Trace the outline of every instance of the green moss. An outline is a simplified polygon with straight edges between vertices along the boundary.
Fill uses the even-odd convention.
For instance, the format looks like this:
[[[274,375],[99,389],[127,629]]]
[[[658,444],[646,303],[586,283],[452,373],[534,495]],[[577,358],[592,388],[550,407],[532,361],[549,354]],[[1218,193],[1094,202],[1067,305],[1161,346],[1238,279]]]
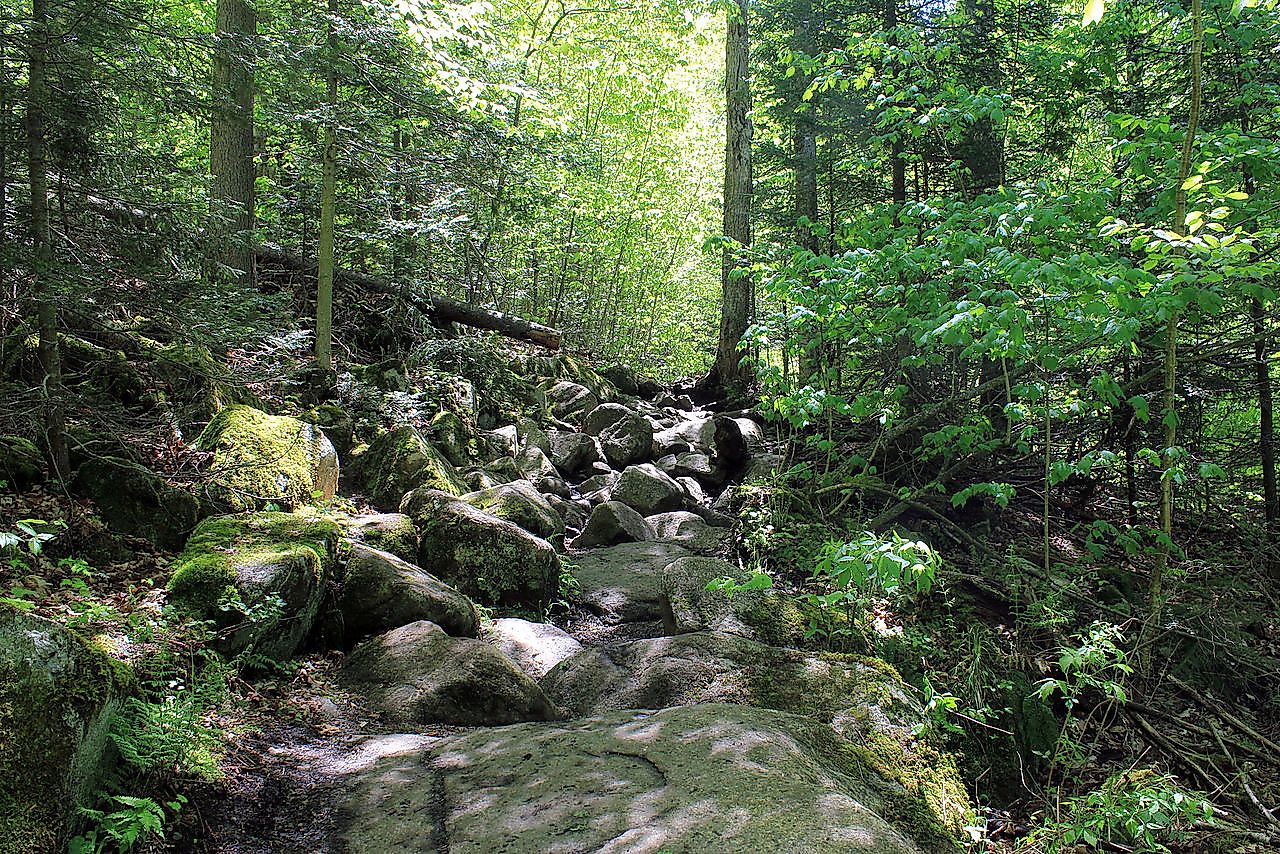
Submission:
[[[107,728],[117,686],[112,658],[52,622],[27,615],[0,612],[0,850],[10,854],[41,854],[55,850],[67,835],[76,805],[88,802],[99,780],[107,745]]]
[[[398,506],[404,494],[419,487],[441,490],[453,495],[461,495],[467,491],[466,485],[446,459],[414,428],[405,426],[376,437],[362,457],[361,464],[366,490],[375,502],[387,507]]]
[[[0,480],[6,481],[11,489],[22,490],[43,479],[44,473],[44,464],[43,455],[34,443],[23,437],[4,435],[0,437]]]
[[[333,497],[337,480],[337,463],[330,444],[318,428],[289,417],[273,416],[247,406],[239,405],[221,410],[196,440],[198,449],[213,452],[212,485],[209,492],[220,506],[234,512],[258,508],[268,503],[277,503],[289,509],[315,504],[317,497],[326,500]]]
[[[256,654],[282,662],[294,653],[312,629],[334,565],[341,531],[334,521],[321,517],[284,513],[247,513],[207,520],[197,527],[177,563],[168,588],[170,604],[180,613],[211,622],[220,630],[214,647],[230,657],[252,647]],[[235,608],[219,607],[229,600],[235,603]]]

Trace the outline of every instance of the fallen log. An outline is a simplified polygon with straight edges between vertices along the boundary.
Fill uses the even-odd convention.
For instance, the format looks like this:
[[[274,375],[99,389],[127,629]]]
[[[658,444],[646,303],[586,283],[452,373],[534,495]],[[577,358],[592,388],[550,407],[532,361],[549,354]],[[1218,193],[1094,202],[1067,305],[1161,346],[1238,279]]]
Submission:
[[[437,296],[417,294],[397,288],[383,278],[357,271],[338,269],[335,273],[335,280],[358,288],[399,298],[429,317],[438,325],[454,322],[480,329],[495,331],[507,337],[530,342],[554,351],[560,350],[562,335],[560,331],[514,316]],[[265,246],[256,250],[256,258],[259,268],[277,268],[314,277],[318,267],[314,260],[286,252],[277,247]]]

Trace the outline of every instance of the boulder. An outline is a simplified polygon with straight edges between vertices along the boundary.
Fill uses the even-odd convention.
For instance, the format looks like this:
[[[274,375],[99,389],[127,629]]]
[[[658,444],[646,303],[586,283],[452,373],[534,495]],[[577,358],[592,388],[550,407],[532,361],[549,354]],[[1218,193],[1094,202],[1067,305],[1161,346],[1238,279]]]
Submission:
[[[489,726],[525,721],[547,721],[558,714],[536,683],[490,644],[477,639],[452,637],[432,622],[420,621],[392,630],[357,647],[340,670],[339,682],[361,695],[382,714],[397,724],[442,723],[465,726]]]
[[[353,639],[384,632],[426,619],[453,636],[476,636],[478,629],[478,617],[474,606],[468,598],[417,566],[390,553],[359,544],[353,544],[336,600],[343,638]]]
[[[567,380],[560,380],[550,387],[547,392],[547,397],[556,418],[563,420],[576,420],[599,405],[599,398],[583,385]]]
[[[514,457],[505,456],[494,459],[484,467],[484,471],[489,478],[499,483],[509,483],[523,478],[523,474]]]
[[[553,431],[550,436],[551,451],[550,458],[557,470],[567,478],[574,478],[590,474],[593,470],[593,465],[604,461],[604,453],[597,438],[581,433],[562,431]]]
[[[4,435],[0,437],[0,479],[6,482],[9,489],[17,491],[24,490],[44,479],[45,465],[43,456],[35,444],[29,440],[18,436]]]
[[[516,618],[500,618],[486,624],[482,637],[495,646],[524,672],[535,679],[539,679],[562,661],[580,652],[583,646],[565,631],[554,625],[543,623],[536,623]]]
[[[586,525],[581,532],[571,543],[572,548],[580,550],[631,542],[651,540],[655,538],[653,529],[639,513],[623,503],[614,501],[607,501],[596,506],[592,511]]]
[[[490,461],[503,457],[514,457],[520,448],[518,427],[513,424],[504,426],[492,431],[482,432],[478,438],[483,444],[486,459]]]
[[[545,539],[564,534],[564,522],[539,491],[528,480],[517,480],[513,482],[467,494],[462,498],[473,506],[513,523],[527,531]]]
[[[402,737],[365,752],[377,757],[348,776],[334,806],[352,817],[334,848],[361,854],[444,850],[444,839],[451,854],[492,854],[496,852],[621,852],[660,854],[727,852],[907,854],[956,850],[957,843],[932,805],[881,771],[874,760],[808,718],[765,709],[714,704],[649,712],[624,711],[567,723],[518,725],[461,734],[437,741],[429,751],[405,749]]]
[[[357,543],[361,543],[375,549],[388,552],[405,561],[413,562],[417,558],[418,542],[418,533],[413,521],[408,516],[398,513],[387,513],[363,516],[339,518],[338,521],[346,537]]]
[[[619,393],[632,397],[638,396],[640,389],[640,379],[635,369],[626,365],[614,364],[605,367],[599,371],[600,376],[612,384]]]
[[[77,472],[75,484],[77,489],[95,502],[99,515],[112,530],[128,535],[140,537],[167,549],[180,549],[199,518],[199,503],[191,492],[171,486],[155,473],[136,463],[116,457],[98,457],[85,462]]]
[[[550,451],[550,441],[548,432],[535,420],[528,418],[521,418],[516,422],[515,426],[518,443],[518,450],[533,448],[541,450],[544,454]]]
[[[373,440],[362,458],[364,486],[370,498],[378,504],[387,507],[397,507],[404,495],[411,490],[424,487],[459,495],[468,491],[465,483],[445,457],[415,427],[403,426],[380,435]]]
[[[430,425],[432,442],[449,463],[456,467],[462,467],[468,465],[477,452],[476,440],[471,431],[459,415],[447,410],[438,413],[432,420]]]
[[[574,500],[563,498],[557,495],[547,495],[546,499],[561,518],[566,529],[580,531],[587,521],[591,511],[590,503],[582,500]]]
[[[623,544],[594,550],[575,556],[573,574],[578,586],[577,601],[607,624],[618,624],[626,622],[655,623],[655,634],[661,633],[660,573],[667,564],[690,553],[678,545],[656,541]]]
[[[583,417],[581,424],[582,432],[592,436],[599,436],[606,429],[621,421],[634,417],[641,417],[625,406],[615,403],[603,403],[593,409]]]
[[[445,493],[421,488],[407,495],[400,510],[413,518],[420,531],[419,565],[472,598],[489,605],[530,608],[542,612],[559,592],[560,558],[549,543],[512,523],[482,511]]]
[[[110,720],[122,692],[111,660],[57,623],[40,617],[0,608],[0,850],[10,854],[44,854],[65,849],[79,806],[92,806],[105,771],[110,745],[108,736]]]
[[[728,552],[731,541],[731,535],[728,529],[711,527],[697,514],[686,511],[674,511],[669,513],[657,514],[646,518],[646,522],[652,528],[656,539],[677,543],[698,555],[711,556],[722,555]]]
[[[535,483],[545,477],[558,476],[556,468],[549,457],[539,447],[527,447],[515,459],[516,467],[520,476]]]
[[[629,466],[623,471],[616,485],[611,491],[612,500],[624,503],[646,516],[680,509],[684,502],[684,492],[674,480],[650,463]]]
[[[280,661],[292,656],[312,628],[333,569],[341,531],[337,524],[321,517],[277,512],[253,512],[207,519],[195,528],[168,584],[168,599],[175,608],[198,619],[211,621],[220,632],[217,648],[230,656],[252,647],[255,653]]]
[[[332,443],[341,460],[345,460],[355,444],[355,422],[352,416],[346,409],[332,404],[321,404],[307,411],[302,419],[321,428]]]
[[[582,498],[593,502],[610,500],[610,491],[617,482],[618,474],[611,472],[606,474],[595,475],[581,482],[577,488]]]
[[[567,499],[572,497],[572,489],[568,482],[557,475],[549,475],[539,478],[535,485],[538,492],[549,498],[553,496]]]
[[[206,494],[216,508],[233,511],[260,509],[272,503],[285,510],[331,501],[336,493],[339,471],[337,452],[323,431],[314,425],[287,416],[272,416],[244,404],[225,408],[214,417],[196,440],[196,447],[213,454]]]
[[[628,412],[625,416],[603,428],[597,435],[606,458],[613,467],[621,468],[646,460],[651,452],[653,432],[652,426],[649,420],[637,414]]]

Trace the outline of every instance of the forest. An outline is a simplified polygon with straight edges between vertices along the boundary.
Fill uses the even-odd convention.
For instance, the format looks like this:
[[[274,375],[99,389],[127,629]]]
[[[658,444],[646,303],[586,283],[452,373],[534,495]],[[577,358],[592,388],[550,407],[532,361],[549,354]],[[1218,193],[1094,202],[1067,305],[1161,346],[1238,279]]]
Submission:
[[[1268,0],[48,0],[0,2],[0,854],[393,854],[663,854],[1280,852],[1280,513],[1273,387],[1280,358],[1280,1]]]

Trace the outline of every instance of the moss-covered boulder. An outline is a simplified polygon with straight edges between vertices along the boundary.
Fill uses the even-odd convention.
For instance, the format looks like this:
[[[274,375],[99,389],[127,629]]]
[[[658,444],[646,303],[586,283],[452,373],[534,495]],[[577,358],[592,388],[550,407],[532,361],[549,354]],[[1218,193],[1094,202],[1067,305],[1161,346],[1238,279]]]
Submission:
[[[463,496],[463,500],[486,512],[515,524],[527,531],[545,539],[563,535],[565,530],[563,520],[531,482],[522,479],[473,492]]]
[[[305,412],[303,420],[322,428],[325,435],[329,438],[340,458],[345,460],[355,444],[355,419],[345,408],[331,404],[321,404]]]
[[[299,647],[312,628],[333,571],[341,530],[335,522],[318,516],[273,512],[253,512],[208,519],[197,526],[178,561],[168,586],[169,601],[175,608],[197,619],[211,621],[219,632],[217,647],[231,656],[251,647],[255,653],[277,660],[287,660]]]
[[[432,622],[420,621],[396,629],[360,645],[348,659],[339,676],[344,685],[364,695],[373,706],[394,722],[407,724],[442,723],[469,726],[484,726],[554,719],[558,713],[535,682],[494,647],[481,640],[451,637]]]
[[[410,517],[397,513],[386,513],[363,516],[337,518],[346,537],[354,542],[364,544],[372,548],[390,553],[406,561],[413,562],[417,559],[418,535],[416,527]]]
[[[0,607],[0,850],[8,854],[43,854],[64,849],[77,806],[90,804],[109,759],[108,721],[119,700],[114,670],[108,658],[79,639],[58,623]]]
[[[462,467],[468,465],[477,453],[477,443],[473,432],[458,414],[448,411],[442,411],[433,418],[431,424],[431,434],[434,444],[452,465]]]
[[[560,572],[560,558],[549,543],[512,523],[485,512],[438,490],[418,489],[405,496],[400,511],[412,517],[420,530],[419,565],[472,598],[488,605],[526,608],[541,612],[548,606],[558,591]]]
[[[155,473],[136,463],[116,457],[100,457],[88,461],[81,466],[76,475],[76,488],[95,502],[99,514],[111,529],[127,535],[140,537],[164,548],[180,549],[199,519],[199,504],[195,496],[186,490],[173,487]]]
[[[238,405],[222,410],[208,425],[196,441],[197,448],[214,453],[206,493],[213,507],[234,512],[265,508],[269,503],[284,509],[294,509],[331,500],[336,493],[339,471],[338,457],[332,444],[321,429],[311,424],[286,416],[273,416],[248,406]]]
[[[29,440],[18,436],[4,435],[0,437],[0,479],[7,483],[7,488],[20,491],[28,488],[44,479],[45,467],[43,456],[35,444]]]
[[[958,841],[971,809],[953,760],[917,734],[925,728],[922,708],[895,670],[883,661],[863,656],[807,653],[770,646],[728,634],[705,632],[619,643],[587,650],[558,664],[541,682],[548,696],[572,715],[589,715],[624,709],[657,709],[708,703],[737,703],[801,715],[831,726],[845,739],[839,750],[849,762],[878,773],[886,799],[883,815],[908,831],[917,841],[941,846]]]
[[[417,430],[409,426],[403,426],[379,436],[373,440],[361,459],[364,487],[370,498],[379,505],[386,507],[398,506],[404,495],[410,491],[421,487],[439,490],[455,495],[461,495],[468,491],[465,481],[443,455]]]
[[[417,566],[390,553],[359,544],[354,544],[344,566],[340,588],[336,598],[337,613],[341,619],[341,636],[351,641],[428,619],[452,636],[476,636],[479,623],[476,609],[469,599]]]

